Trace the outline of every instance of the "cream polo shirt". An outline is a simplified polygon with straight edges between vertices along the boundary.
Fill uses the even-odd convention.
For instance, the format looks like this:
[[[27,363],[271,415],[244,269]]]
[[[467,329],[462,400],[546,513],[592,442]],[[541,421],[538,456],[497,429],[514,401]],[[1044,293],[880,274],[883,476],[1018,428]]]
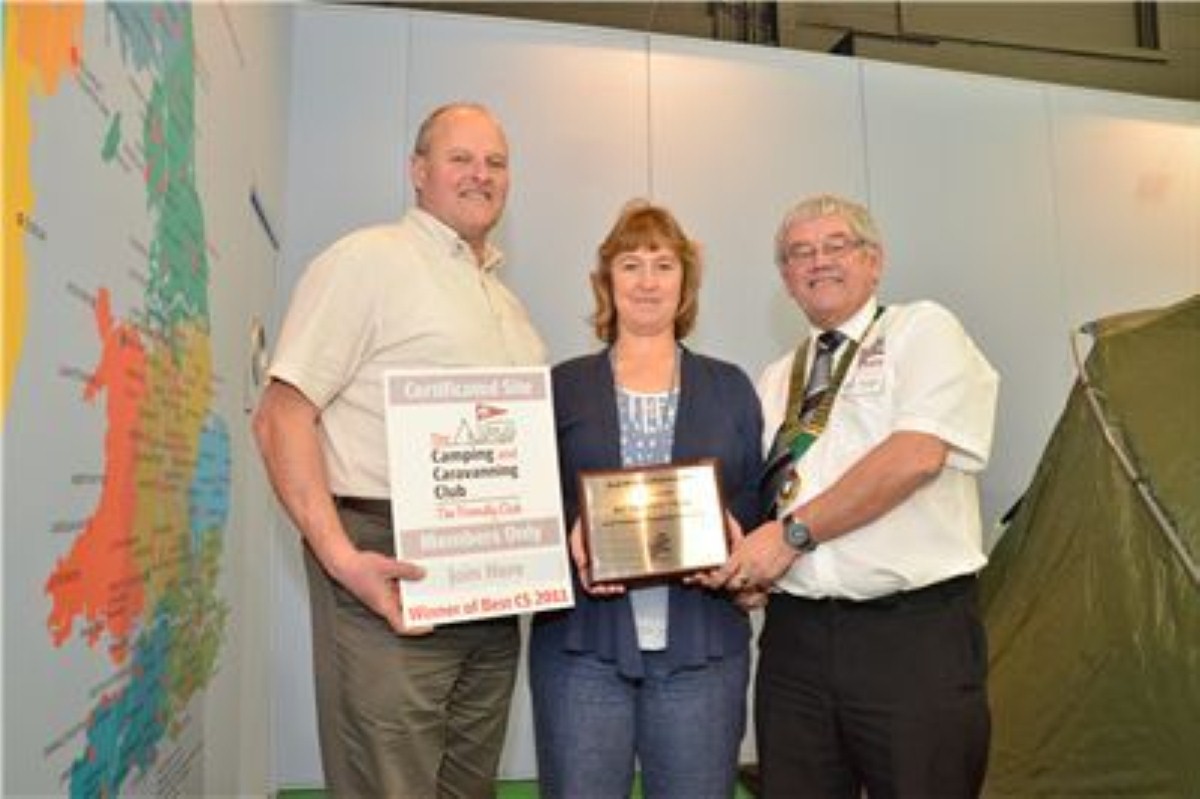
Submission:
[[[334,494],[382,498],[389,497],[382,373],[389,368],[528,365],[545,364],[547,351],[522,304],[496,277],[502,255],[490,245],[484,267],[479,267],[469,246],[451,229],[420,209],[411,209],[399,223],[361,229],[337,241],[311,263],[295,289],[269,372],[272,377],[293,385],[320,409],[320,435],[330,487]]]
[[[918,431],[935,435],[951,447],[947,461],[939,475],[889,512],[869,524],[820,545],[814,552],[799,557],[777,583],[778,589],[809,598],[835,597],[865,600],[917,588],[980,569],[985,564],[976,476],[986,465],[991,447],[999,378],[950,312],[933,302],[888,306],[870,331],[848,371],[825,430],[804,455],[800,463],[801,489],[796,506],[823,492],[864,455],[895,431]],[[767,366],[757,386],[764,411],[764,446],[768,448],[786,410],[794,352]],[[866,332],[877,307],[874,298],[839,330],[857,340]],[[836,357],[844,357],[849,342],[845,342]]]

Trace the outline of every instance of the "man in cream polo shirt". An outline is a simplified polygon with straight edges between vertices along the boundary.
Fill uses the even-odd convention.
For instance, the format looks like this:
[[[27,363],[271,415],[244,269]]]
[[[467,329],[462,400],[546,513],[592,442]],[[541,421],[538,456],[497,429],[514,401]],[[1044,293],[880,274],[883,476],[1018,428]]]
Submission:
[[[711,584],[772,586],[762,637],[754,707],[763,797],[963,797],[978,796],[986,768],[990,723],[986,694],[986,643],[976,608],[975,573],[985,564],[976,477],[986,464],[992,441],[998,378],[952,314],[932,301],[882,307],[875,294],[883,263],[882,243],[866,208],[828,194],[801,202],[787,214],[777,234],[777,259],[785,285],[814,328],[802,349],[768,366],[759,383],[770,452],[763,494],[775,520],[749,533]],[[829,350],[823,369],[814,368],[822,350]]]
[[[509,183],[507,142],[497,120],[482,106],[456,103],[434,111],[419,128],[409,168],[417,203],[398,224],[364,228],[335,243],[311,263],[294,292],[253,427],[272,485],[303,538],[312,614],[314,663],[322,762],[328,787],[338,797],[492,796],[519,652],[516,617],[416,630],[403,627],[396,581],[421,579],[418,566],[396,560],[391,527],[382,372],[388,368],[543,364],[547,352],[521,304],[496,276],[502,256],[487,239],[505,207]]]

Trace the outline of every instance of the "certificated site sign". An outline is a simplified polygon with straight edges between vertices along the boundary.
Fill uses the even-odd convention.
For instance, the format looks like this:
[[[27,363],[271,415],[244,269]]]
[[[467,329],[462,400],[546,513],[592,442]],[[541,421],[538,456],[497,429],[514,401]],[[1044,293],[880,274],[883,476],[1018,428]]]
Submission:
[[[515,367],[511,368],[394,370],[385,371],[384,383],[393,523],[397,556],[425,567],[425,579],[400,583],[405,623],[415,626],[436,625],[573,606],[573,598],[561,508],[557,455],[549,371],[546,367]]]

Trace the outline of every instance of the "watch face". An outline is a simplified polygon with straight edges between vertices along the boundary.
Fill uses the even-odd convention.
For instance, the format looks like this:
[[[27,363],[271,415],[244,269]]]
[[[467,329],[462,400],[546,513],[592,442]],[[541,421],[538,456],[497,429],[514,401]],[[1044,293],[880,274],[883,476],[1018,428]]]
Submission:
[[[791,518],[785,525],[785,538],[788,544],[797,549],[805,552],[810,551],[815,547],[815,542],[812,538],[808,527],[802,522]]]

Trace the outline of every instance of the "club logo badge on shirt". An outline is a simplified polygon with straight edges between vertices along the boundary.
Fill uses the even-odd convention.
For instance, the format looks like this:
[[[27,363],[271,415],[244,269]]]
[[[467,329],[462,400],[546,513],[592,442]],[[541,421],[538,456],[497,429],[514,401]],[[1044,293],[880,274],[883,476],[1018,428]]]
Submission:
[[[882,392],[884,386],[886,351],[886,338],[881,335],[868,346],[861,349],[857,358],[857,367],[846,383],[843,390],[847,396],[859,396],[876,395]]]

